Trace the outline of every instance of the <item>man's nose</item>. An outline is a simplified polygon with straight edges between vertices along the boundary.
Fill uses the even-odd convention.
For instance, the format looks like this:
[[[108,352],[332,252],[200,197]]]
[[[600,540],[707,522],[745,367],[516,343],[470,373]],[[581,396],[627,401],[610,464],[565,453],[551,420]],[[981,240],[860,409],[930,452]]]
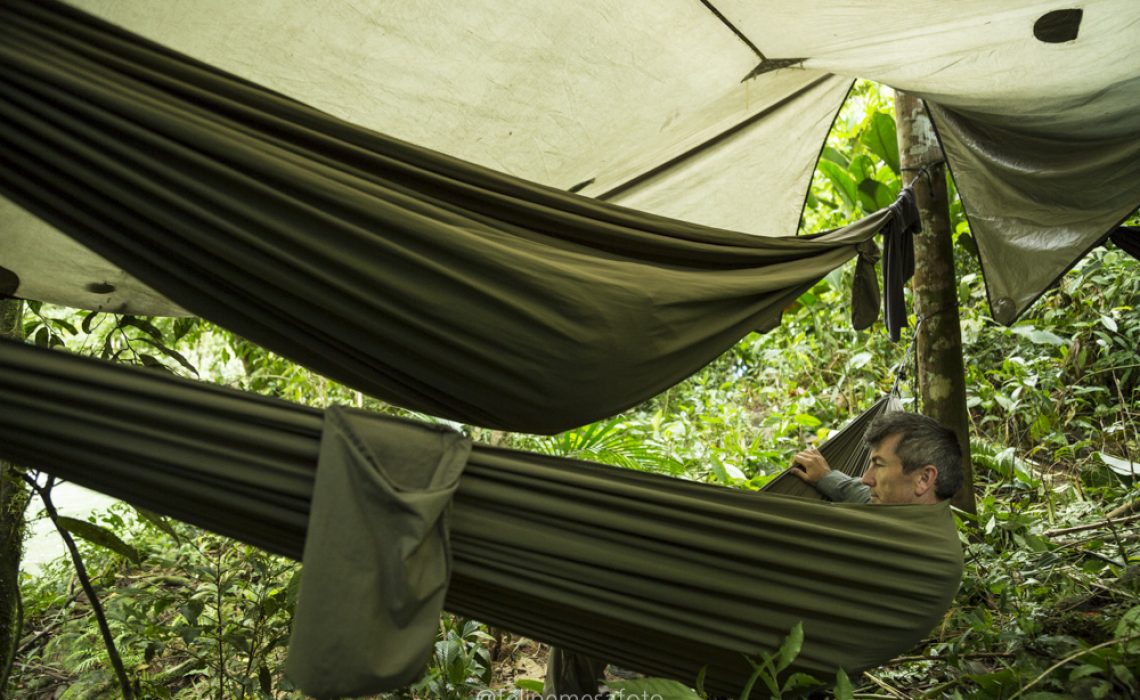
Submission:
[[[873,487],[875,485],[870,469],[863,474],[861,481],[862,484]]]

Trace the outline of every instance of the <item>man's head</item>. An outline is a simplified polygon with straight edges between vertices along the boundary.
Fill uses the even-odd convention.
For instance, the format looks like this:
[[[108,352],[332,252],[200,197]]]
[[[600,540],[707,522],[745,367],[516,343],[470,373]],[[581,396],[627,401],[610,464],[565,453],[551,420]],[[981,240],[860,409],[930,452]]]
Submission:
[[[931,418],[913,413],[898,412],[880,416],[873,421],[864,435],[864,440],[871,448],[871,461],[861,481],[871,488],[872,503],[885,504],[932,503],[952,497],[961,486],[964,478],[961,466],[962,452],[954,432]]]

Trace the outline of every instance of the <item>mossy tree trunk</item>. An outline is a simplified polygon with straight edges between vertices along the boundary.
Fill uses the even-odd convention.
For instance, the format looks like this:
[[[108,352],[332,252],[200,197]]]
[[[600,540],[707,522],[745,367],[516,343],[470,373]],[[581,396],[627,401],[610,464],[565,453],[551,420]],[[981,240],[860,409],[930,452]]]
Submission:
[[[4,697],[10,660],[21,637],[18,621],[18,580],[25,526],[24,514],[29,498],[29,490],[23,480],[23,471],[17,467],[0,461],[0,698]],[[11,338],[22,338],[22,301],[0,298],[0,335]]]
[[[917,370],[922,412],[954,429],[964,449],[963,464],[965,483],[952,501],[954,505],[970,513],[976,512],[970,451],[961,331],[944,159],[929,116],[921,99],[899,91],[896,101],[900,163],[906,180],[922,173],[913,186],[921,218],[922,232],[915,236],[915,274],[913,280],[915,314],[922,320],[917,339]]]

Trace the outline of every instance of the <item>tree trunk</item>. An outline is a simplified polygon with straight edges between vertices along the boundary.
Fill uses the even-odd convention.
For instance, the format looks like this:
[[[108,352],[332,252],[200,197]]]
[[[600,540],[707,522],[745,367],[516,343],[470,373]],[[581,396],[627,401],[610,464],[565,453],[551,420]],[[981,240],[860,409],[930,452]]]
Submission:
[[[29,491],[23,480],[23,471],[0,460],[0,699],[5,696],[9,663],[19,642],[21,631],[17,623],[18,619],[19,572],[25,526],[24,514],[29,498]],[[0,336],[11,338],[22,338],[22,301],[10,299],[0,299]]]
[[[901,166],[906,182],[918,175],[914,188],[923,231],[915,236],[915,272],[913,283],[915,313],[921,320],[917,340],[917,373],[923,413],[943,423],[955,431],[963,448],[964,486],[953,498],[954,505],[970,513],[976,512],[970,451],[961,332],[945,172],[944,157],[922,99],[900,92],[896,96],[897,128]]]

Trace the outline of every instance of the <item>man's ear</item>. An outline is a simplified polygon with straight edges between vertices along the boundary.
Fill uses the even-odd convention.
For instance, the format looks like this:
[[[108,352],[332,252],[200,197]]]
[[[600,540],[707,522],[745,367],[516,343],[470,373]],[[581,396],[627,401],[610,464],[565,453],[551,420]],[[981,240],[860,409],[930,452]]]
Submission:
[[[914,483],[915,495],[921,497],[934,490],[938,475],[938,469],[932,464],[927,464],[920,468]]]

